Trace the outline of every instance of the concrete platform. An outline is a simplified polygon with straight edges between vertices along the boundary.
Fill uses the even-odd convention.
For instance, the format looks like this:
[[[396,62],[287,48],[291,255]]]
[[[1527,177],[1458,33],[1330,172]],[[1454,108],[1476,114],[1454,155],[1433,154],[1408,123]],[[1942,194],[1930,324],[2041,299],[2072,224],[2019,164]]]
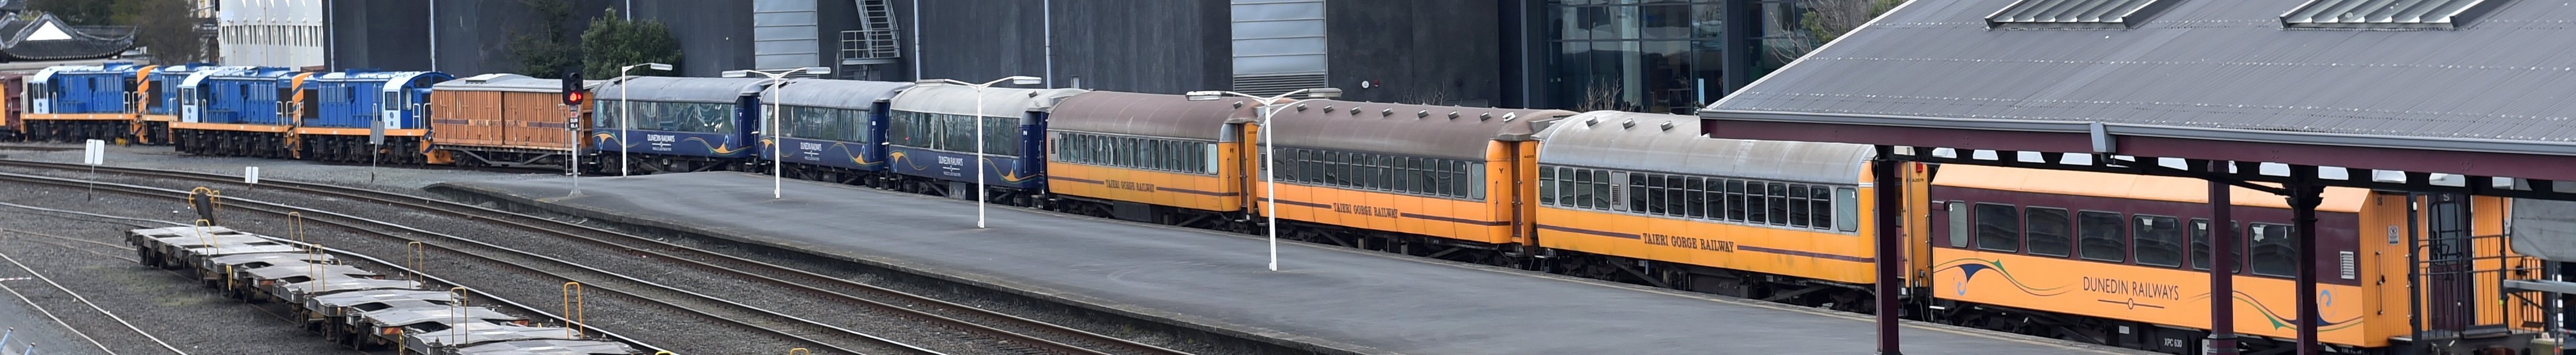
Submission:
[[[1508,269],[1469,265],[1296,242],[1280,243],[1281,271],[1267,271],[1264,240],[1252,236],[1139,224],[1007,207],[990,208],[989,229],[975,229],[972,202],[788,179],[784,199],[771,199],[771,177],[720,172],[582,179],[582,196],[566,198],[568,183],[561,179],[441,183],[430,188],[539,206],[564,213],[686,231],[799,250],[1007,289],[1011,292],[1144,316],[1222,334],[1300,344],[1302,348],[1328,353],[1483,354],[1870,354],[1875,348],[1870,320],[1862,316]],[[1928,324],[1909,324],[1903,336],[1906,354],[2131,354],[2136,352]]]

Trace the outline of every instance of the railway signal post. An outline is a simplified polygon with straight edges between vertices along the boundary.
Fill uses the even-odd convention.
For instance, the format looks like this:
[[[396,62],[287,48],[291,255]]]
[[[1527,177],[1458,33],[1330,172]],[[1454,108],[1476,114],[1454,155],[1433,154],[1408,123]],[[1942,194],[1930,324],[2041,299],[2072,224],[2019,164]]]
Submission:
[[[580,196],[579,177],[581,173],[579,158],[581,150],[582,137],[580,137],[579,109],[587,97],[587,93],[584,89],[580,71],[566,72],[562,80],[563,104],[567,113],[567,119],[565,127],[571,143],[568,154],[571,163],[566,166],[572,181],[570,195]]]

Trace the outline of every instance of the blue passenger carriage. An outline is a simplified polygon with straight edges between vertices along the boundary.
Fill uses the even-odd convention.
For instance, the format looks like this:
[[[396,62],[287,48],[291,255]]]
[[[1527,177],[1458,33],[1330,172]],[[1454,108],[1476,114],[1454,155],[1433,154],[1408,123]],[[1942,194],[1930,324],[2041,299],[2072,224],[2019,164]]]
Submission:
[[[984,88],[979,101],[975,87],[944,84],[920,84],[896,96],[891,104],[888,131],[890,168],[900,177],[895,189],[970,199],[978,167],[969,167],[969,161],[980,161],[985,183],[995,189],[988,195],[992,200],[1029,206],[1044,189],[1043,131],[1047,112],[1061,100],[1088,90]],[[983,125],[982,159],[975,159],[977,122]],[[982,118],[975,119],[980,101]]]
[[[815,79],[794,79],[765,95],[778,110],[771,113],[781,121],[776,133],[763,135],[763,145],[778,149],[763,149],[761,160],[780,162],[782,173],[794,178],[860,185],[883,186],[882,174],[887,149],[880,143],[885,141],[885,124],[890,100],[901,90],[910,87],[913,83]],[[781,151],[789,153],[784,157],[775,156]]]
[[[24,129],[28,139],[72,142],[87,139],[113,139],[127,137],[133,127],[136,116],[132,102],[139,78],[154,67],[127,62],[110,62],[99,65],[47,67],[27,79],[25,96],[29,107],[24,116]]]
[[[417,164],[426,162],[428,127],[422,114],[433,84],[455,79],[450,75],[439,72],[400,71],[394,72],[345,71],[318,75],[308,85],[314,115],[296,122],[294,132],[303,159],[344,162],[368,162],[379,158],[384,163]],[[381,156],[371,152],[370,139],[379,123],[385,132]]]
[[[746,170],[742,163],[755,155],[753,132],[759,127],[760,94],[767,79],[646,77],[629,75],[591,89],[599,99],[594,106],[592,142],[604,161],[621,152],[634,154],[625,168],[635,172],[687,172],[721,170]],[[624,114],[631,108],[633,115]]]
[[[314,74],[275,67],[257,67],[213,70],[193,75],[180,85],[180,121],[171,124],[173,143],[179,151],[193,154],[274,158],[294,158],[296,153],[292,132],[294,120],[310,115],[311,111],[302,109],[304,87]]]

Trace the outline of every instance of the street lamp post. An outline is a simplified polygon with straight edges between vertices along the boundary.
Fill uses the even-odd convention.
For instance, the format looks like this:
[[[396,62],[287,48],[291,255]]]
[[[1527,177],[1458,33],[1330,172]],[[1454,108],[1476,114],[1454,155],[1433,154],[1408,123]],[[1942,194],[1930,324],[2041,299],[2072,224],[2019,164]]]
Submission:
[[[773,199],[783,199],[783,177],[781,166],[784,153],[777,150],[781,145],[778,139],[781,114],[779,100],[771,99],[772,106],[764,129],[758,132],[762,139],[771,142],[767,150],[773,157]],[[723,77],[734,78],[743,78],[755,74],[765,76],[771,79],[770,88],[773,98],[783,97],[783,81],[786,76],[801,73],[820,75],[830,74],[831,69],[824,67],[805,67],[779,70],[772,72],[753,70],[738,70],[721,72]]]
[[[976,94],[976,111],[973,123],[976,127],[974,151],[977,159],[971,168],[976,170],[977,229],[986,228],[986,175],[984,171],[985,145],[983,91],[987,87],[1007,81],[1014,85],[1035,85],[1043,83],[1043,79],[1029,76],[1011,76],[978,84],[970,83],[949,79],[926,79],[917,81],[916,84],[952,84],[972,87]]]
[[[627,94],[629,85],[621,84],[620,111],[620,131],[619,135],[620,151],[620,162],[621,178],[629,176],[631,171],[631,165],[628,157],[631,146],[629,142],[631,127],[631,99]],[[660,63],[644,63],[621,67],[620,77],[624,77],[629,70],[639,67],[648,67],[653,70],[669,71],[673,69],[672,65]]]
[[[1341,90],[1334,88],[1313,88],[1293,91],[1270,97],[1263,97],[1228,91],[1195,91],[1185,94],[1189,101],[1208,101],[1220,99],[1225,96],[1236,96],[1260,100],[1263,106],[1259,107],[1259,136],[1263,149],[1264,192],[1266,203],[1263,211],[1267,218],[1269,253],[1268,270],[1278,271],[1277,241],[1278,237],[1278,218],[1276,206],[1274,154],[1275,142],[1272,138],[1271,118],[1275,115],[1276,107],[1311,99],[1326,99],[1340,97]],[[1303,99],[1280,101],[1302,93],[1307,96]]]

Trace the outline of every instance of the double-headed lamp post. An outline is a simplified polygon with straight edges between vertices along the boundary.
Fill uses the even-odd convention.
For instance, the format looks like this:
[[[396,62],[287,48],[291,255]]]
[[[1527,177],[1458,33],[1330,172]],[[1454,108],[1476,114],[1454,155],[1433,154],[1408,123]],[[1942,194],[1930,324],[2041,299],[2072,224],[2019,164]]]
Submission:
[[[1269,270],[1278,271],[1277,241],[1278,233],[1278,216],[1275,187],[1275,142],[1272,138],[1273,126],[1271,120],[1277,107],[1311,99],[1326,99],[1340,97],[1342,90],[1334,88],[1313,88],[1297,90],[1270,97],[1264,97],[1228,91],[1193,91],[1186,94],[1189,101],[1206,101],[1217,100],[1227,96],[1237,96],[1259,100],[1259,139],[1263,148],[1263,162],[1261,167],[1264,174],[1264,192],[1266,203],[1263,211],[1267,216],[1269,251]],[[1304,93],[1305,98],[1291,100],[1287,98]]]
[[[946,84],[968,86],[974,88],[976,95],[974,123],[975,129],[975,161],[970,168],[976,170],[976,187],[975,196],[977,204],[977,222],[975,226],[979,229],[986,228],[986,196],[985,151],[984,113],[983,90],[987,87],[1007,81],[1014,85],[1037,85],[1043,83],[1043,79],[1029,76],[1011,76],[977,84],[948,79],[926,79],[917,81],[916,84]]]
[[[620,152],[620,163],[621,177],[629,177],[631,170],[631,165],[628,157],[630,148],[629,137],[631,129],[631,106],[630,99],[627,94],[629,85],[621,83],[620,114],[620,130],[619,134]],[[673,69],[672,65],[661,63],[644,63],[620,67],[620,78],[625,77],[627,72],[638,67],[648,67],[653,70],[668,71]]]
[[[824,67],[803,67],[805,68],[775,69],[770,71],[750,70],[736,70],[722,72],[720,76],[730,78],[745,78],[755,74],[768,77],[771,81],[770,86],[772,108],[769,113],[765,128],[757,132],[762,139],[770,142],[767,152],[773,156],[773,199],[783,199],[783,177],[781,166],[784,153],[778,150],[784,145],[777,139],[783,113],[779,102],[783,95],[783,81],[786,76],[801,73],[820,76],[831,73],[831,69]]]

